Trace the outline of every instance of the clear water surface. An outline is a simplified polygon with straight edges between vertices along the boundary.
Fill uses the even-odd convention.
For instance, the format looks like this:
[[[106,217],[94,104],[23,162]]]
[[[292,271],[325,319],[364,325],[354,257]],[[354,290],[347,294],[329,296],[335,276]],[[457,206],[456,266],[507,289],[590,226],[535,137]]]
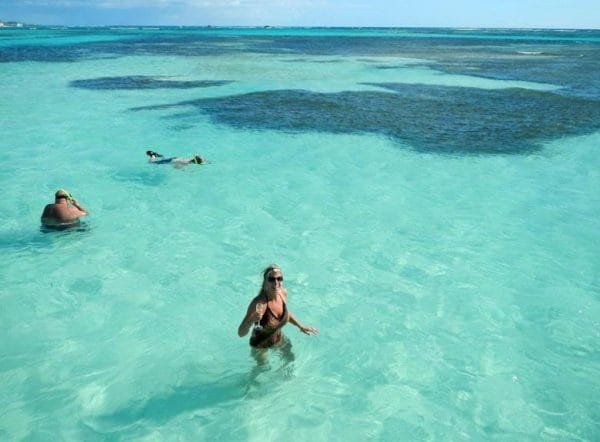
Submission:
[[[600,260],[597,247],[600,228],[600,35],[599,31],[411,29],[178,28],[0,29],[0,145],[2,149],[0,220],[0,439],[5,440],[465,440],[598,440],[600,436]],[[271,350],[268,365],[259,368],[236,331],[249,301],[259,290],[261,269],[274,261],[283,267],[290,308],[302,322],[320,328],[320,335],[308,338],[289,324],[284,331],[293,344],[293,362]],[[91,213],[80,230],[45,233],[38,228],[41,209],[59,187],[69,189]],[[148,148],[172,156],[205,155],[211,164],[180,169],[147,164],[144,153]]]

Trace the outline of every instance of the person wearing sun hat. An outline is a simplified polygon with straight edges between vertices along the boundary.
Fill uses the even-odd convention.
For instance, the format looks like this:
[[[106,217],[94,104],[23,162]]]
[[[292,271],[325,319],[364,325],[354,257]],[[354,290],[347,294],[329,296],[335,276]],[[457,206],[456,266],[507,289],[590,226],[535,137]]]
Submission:
[[[65,227],[79,224],[79,218],[88,215],[87,210],[82,206],[78,202],[69,192],[63,189],[58,189],[55,194],[55,199],[54,203],[46,205],[41,216],[41,223],[47,227]]]

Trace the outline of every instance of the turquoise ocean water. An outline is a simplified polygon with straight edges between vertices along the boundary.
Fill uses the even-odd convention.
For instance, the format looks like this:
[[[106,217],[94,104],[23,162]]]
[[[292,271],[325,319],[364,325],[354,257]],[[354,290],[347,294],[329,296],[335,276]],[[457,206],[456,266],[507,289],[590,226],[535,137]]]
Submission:
[[[600,226],[600,31],[558,30],[186,28],[0,29],[0,186],[0,440],[240,440],[550,440],[597,441],[600,437],[600,260],[598,250]],[[282,266],[291,309],[302,322],[320,329],[318,337],[307,337],[289,324],[284,331],[293,344],[293,362],[271,350],[268,365],[257,369],[246,340],[235,333],[249,301],[259,290],[262,269],[274,261]],[[41,211],[58,188],[68,188],[91,213],[80,230],[45,233],[38,228]],[[169,156],[205,155],[211,164],[178,169],[148,164],[144,154],[149,148]]]

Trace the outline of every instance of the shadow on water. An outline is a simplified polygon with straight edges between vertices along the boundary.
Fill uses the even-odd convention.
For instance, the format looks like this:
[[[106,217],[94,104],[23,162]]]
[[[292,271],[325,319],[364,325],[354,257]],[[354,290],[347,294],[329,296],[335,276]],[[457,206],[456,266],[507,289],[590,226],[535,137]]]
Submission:
[[[0,234],[0,250],[2,253],[9,252],[23,252],[32,249],[38,249],[51,247],[53,243],[52,239],[46,236],[35,233],[31,231],[25,232],[20,232],[11,231]]]
[[[47,226],[41,225],[39,229],[41,233],[48,234],[54,234],[58,237],[72,235],[78,232],[90,232],[91,228],[88,222],[84,221],[79,221],[78,223],[69,225],[53,226]]]
[[[107,434],[121,431],[139,425],[141,421],[150,422],[154,424],[163,424],[176,417],[199,410],[219,407],[244,398],[244,388],[247,383],[247,376],[240,374],[232,374],[214,382],[200,383],[189,385],[170,386],[164,391],[148,398],[127,403],[110,413],[85,419],[85,425],[98,433]]]
[[[50,227],[40,225],[37,230],[11,231],[0,233],[0,250],[2,253],[15,252],[15,253],[50,248],[63,238],[74,238],[89,234],[91,230],[89,223],[83,221],[75,225]]]
[[[293,356],[290,346],[280,350],[266,350],[259,355],[251,349],[251,354],[256,361],[247,373],[234,373],[224,376],[214,375],[218,380],[211,382],[188,383],[184,385],[166,386],[163,391],[146,398],[128,402],[111,412],[89,417],[84,420],[83,424],[94,432],[102,434],[119,433],[139,427],[148,423],[161,425],[181,415],[192,414],[196,411],[227,406],[238,401],[264,398],[265,394],[279,386],[281,382],[293,378]],[[202,412],[197,417],[201,418]]]
[[[158,168],[154,165],[150,164],[145,164],[139,167],[148,167],[148,169],[142,170],[137,169],[129,171],[125,170],[122,170],[112,174],[112,178],[117,181],[139,184],[140,185],[153,187],[162,185],[167,180],[167,176],[162,168]]]

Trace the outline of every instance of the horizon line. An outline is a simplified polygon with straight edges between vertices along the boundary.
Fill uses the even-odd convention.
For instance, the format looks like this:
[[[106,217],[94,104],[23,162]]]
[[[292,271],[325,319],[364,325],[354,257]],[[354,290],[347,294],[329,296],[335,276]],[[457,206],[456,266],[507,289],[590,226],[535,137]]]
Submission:
[[[0,26],[0,29],[5,28],[20,28],[36,26],[56,28],[97,28],[110,27],[125,28],[129,27],[144,28],[226,28],[253,29],[294,29],[298,28],[311,29],[448,29],[469,31],[470,30],[509,30],[518,31],[537,30],[560,31],[600,31],[600,28],[584,27],[580,28],[574,27],[549,27],[543,26],[521,27],[487,26],[419,26],[414,25],[402,26],[370,26],[338,25],[334,26],[320,25],[213,25],[209,24],[199,25],[188,25],[134,24],[92,24],[88,25],[76,24],[65,25],[21,22],[13,20],[0,20],[0,23],[6,24],[10,23],[10,26]]]

